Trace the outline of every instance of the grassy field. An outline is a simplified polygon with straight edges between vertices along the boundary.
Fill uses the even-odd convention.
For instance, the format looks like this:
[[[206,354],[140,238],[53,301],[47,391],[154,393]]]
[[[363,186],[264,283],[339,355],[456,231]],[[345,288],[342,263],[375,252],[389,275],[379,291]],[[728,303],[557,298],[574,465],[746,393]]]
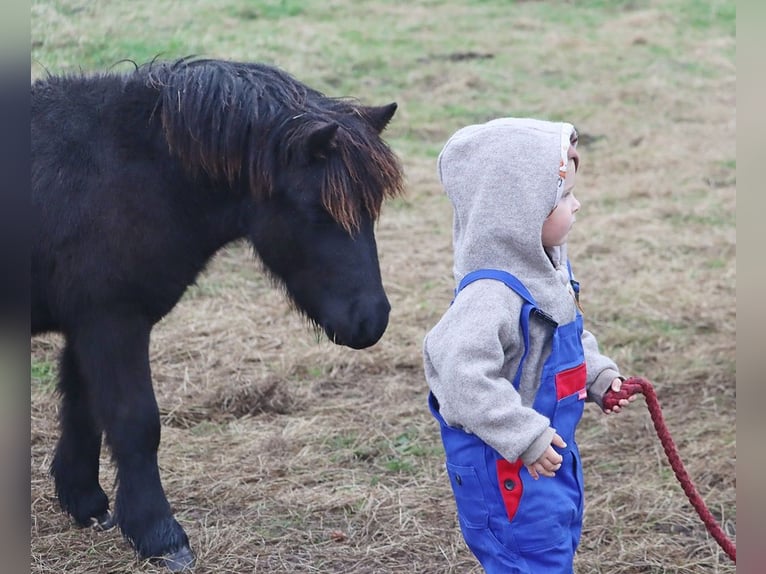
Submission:
[[[288,572],[357,573],[477,573],[482,571],[460,538],[436,424],[427,410],[420,341],[449,303],[452,291],[451,208],[438,185],[434,161],[444,142],[459,126],[509,114],[572,121],[581,133],[578,197],[583,205],[570,238],[570,255],[581,283],[587,324],[624,372],[653,380],[668,424],[688,470],[708,506],[731,537],[735,538],[736,136],[735,6],[733,0],[425,1],[279,0],[31,1],[31,79],[52,73],[131,68],[122,59],[137,61],[193,54],[276,64],[331,96],[354,96],[371,105],[397,101],[400,108],[384,135],[406,167],[407,195],[386,205],[377,232],[383,279],[393,307],[389,329],[377,346],[357,352],[318,339],[270,284],[244,244],[226,248],[152,335],[152,368],[163,420],[160,466],[167,495],[198,556],[197,573]],[[586,520],[575,569],[579,573],[734,573],[735,567],[703,528],[670,469],[642,400],[617,417],[606,417],[589,405],[578,435],[585,466]],[[49,334],[32,340],[31,549],[33,573],[154,572],[155,568],[137,561],[119,533],[76,530],[58,509],[48,471],[57,434],[56,357],[62,340]],[[104,455],[102,485],[111,486],[114,471]]]

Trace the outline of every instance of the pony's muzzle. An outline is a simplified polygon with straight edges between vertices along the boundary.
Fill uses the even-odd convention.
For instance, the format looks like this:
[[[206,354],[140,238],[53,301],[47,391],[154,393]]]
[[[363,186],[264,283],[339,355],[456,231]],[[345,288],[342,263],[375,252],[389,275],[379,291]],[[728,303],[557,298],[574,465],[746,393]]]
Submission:
[[[348,304],[346,313],[342,314],[333,321],[326,323],[324,329],[329,339],[336,344],[356,349],[363,349],[371,346],[378,342],[387,328],[391,306],[386,296],[372,301],[361,299]]]

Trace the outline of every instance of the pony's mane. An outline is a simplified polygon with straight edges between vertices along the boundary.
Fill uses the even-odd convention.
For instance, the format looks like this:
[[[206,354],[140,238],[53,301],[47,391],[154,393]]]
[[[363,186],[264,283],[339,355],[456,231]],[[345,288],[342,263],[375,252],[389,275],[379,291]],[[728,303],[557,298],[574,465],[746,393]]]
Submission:
[[[322,190],[322,202],[333,218],[349,231],[358,228],[363,209],[374,219],[378,217],[384,199],[401,194],[403,190],[403,172],[397,157],[373,129],[361,129],[365,107],[348,98],[330,98],[304,84],[279,68],[257,63],[244,63],[207,59],[182,58],[171,62],[152,62],[141,67],[135,72],[146,84],[159,92],[158,107],[164,135],[171,150],[192,174],[202,171],[215,180],[224,180],[232,186],[245,184],[256,199],[268,196],[274,190],[274,174],[301,150],[308,134],[319,125],[332,121],[340,126],[333,140],[333,153],[328,156]]]

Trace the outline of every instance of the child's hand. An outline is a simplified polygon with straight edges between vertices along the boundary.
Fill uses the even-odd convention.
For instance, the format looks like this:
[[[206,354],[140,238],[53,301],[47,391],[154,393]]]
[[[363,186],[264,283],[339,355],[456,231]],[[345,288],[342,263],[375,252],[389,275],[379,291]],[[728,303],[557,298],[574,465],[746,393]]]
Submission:
[[[554,477],[556,471],[560,469],[563,459],[561,455],[552,448],[550,445],[546,450],[535,462],[530,465],[525,465],[533,479],[537,480],[540,475],[547,477]],[[555,433],[551,441],[551,445],[562,447],[567,446],[561,436]]]
[[[619,413],[622,407],[626,407],[637,398],[637,394],[633,394],[626,399],[620,399],[618,404],[613,406],[611,409],[606,409],[603,411],[607,414],[615,413],[615,414]],[[607,391],[607,393],[611,391],[618,392],[621,390],[622,380],[619,378],[615,378],[611,384],[610,390]]]

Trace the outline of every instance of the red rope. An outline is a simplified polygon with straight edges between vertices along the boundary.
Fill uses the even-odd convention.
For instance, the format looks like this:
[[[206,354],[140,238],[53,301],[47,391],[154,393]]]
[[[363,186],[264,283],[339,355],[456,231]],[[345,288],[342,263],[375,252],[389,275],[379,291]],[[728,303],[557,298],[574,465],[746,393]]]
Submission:
[[[672,438],[664,421],[661,409],[655,392],[650,382],[640,377],[633,377],[624,381],[619,392],[609,390],[604,397],[604,408],[610,409],[617,405],[619,401],[639,392],[643,393],[656,431],[672,468],[689,500],[710,533],[732,561],[736,564],[736,546],[726,535],[718,524],[694,486],[682,462]]]

